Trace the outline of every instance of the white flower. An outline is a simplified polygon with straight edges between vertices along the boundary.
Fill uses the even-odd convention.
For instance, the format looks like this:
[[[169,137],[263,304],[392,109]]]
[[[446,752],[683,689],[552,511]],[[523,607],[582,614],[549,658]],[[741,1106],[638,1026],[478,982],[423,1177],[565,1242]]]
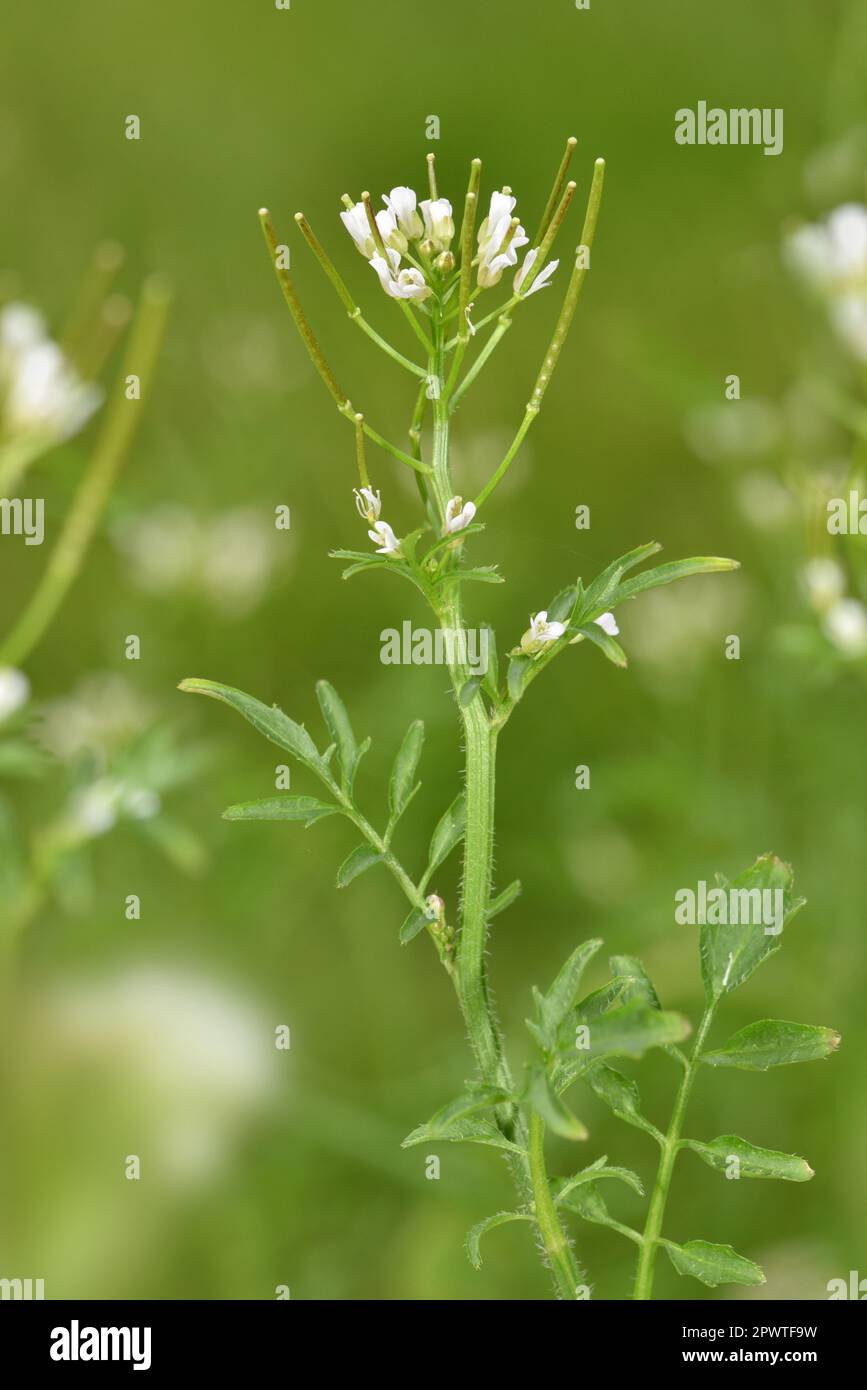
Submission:
[[[397,252],[388,249],[389,262],[378,254],[371,257],[370,264],[377,273],[382,287],[389,296],[397,299],[421,301],[429,297],[432,292],[420,271],[414,268],[398,270],[399,258]]]
[[[789,236],[785,244],[785,253],[793,268],[823,294],[827,302],[832,323],[839,337],[860,360],[867,361],[867,207],[853,203],[840,206],[822,223],[802,226]]]
[[[844,571],[837,561],[822,557],[814,557],[804,566],[802,578],[811,605],[819,612],[823,612],[842,597],[845,591],[846,583]]]
[[[425,239],[432,241],[435,255],[448,249],[455,233],[455,228],[452,213],[452,205],[448,200],[440,198],[436,200],[425,200],[420,204],[424,222]]]
[[[833,604],[826,613],[822,625],[826,636],[833,644],[846,655],[852,657],[859,657],[867,654],[867,610],[861,602],[852,598],[842,598]]]
[[[425,901],[425,915],[429,921],[436,921],[442,917],[445,909],[444,900],[438,895],[433,893],[428,895]]]
[[[0,400],[2,404],[2,433],[8,436],[38,435],[47,444],[64,441],[81,429],[101,402],[102,390],[92,383],[83,382],[59,346],[49,338],[43,318],[27,305],[13,303],[0,310]]]
[[[862,280],[867,274],[867,207],[857,204],[847,204],[833,211],[824,224],[805,224],[789,236],[786,247],[791,263],[810,280],[822,286],[832,286],[854,279]]]
[[[619,628],[613,613],[611,612],[606,612],[594,620],[606,634],[612,637],[619,635]]]
[[[378,543],[377,554],[399,554],[400,543],[388,522],[378,520],[368,532],[371,542]]]
[[[535,278],[523,297],[526,298],[545,287],[560,263],[558,259],[547,264],[541,272]],[[514,278],[513,287],[515,294],[519,292],[535,262],[539,251],[535,248],[528,253],[522,266]]]
[[[554,620],[548,621],[547,610],[543,610],[531,616],[529,630],[521,637],[521,648],[525,654],[532,655],[541,650],[544,644],[556,640],[565,633],[567,627],[564,623]]]
[[[512,214],[517,200],[510,195],[494,192],[491,197],[490,209],[479,230],[479,254],[478,285],[483,288],[489,288],[497,284],[506,268],[517,265],[517,249],[528,244],[528,238],[521,224],[510,237]],[[508,244],[503,247],[508,237]]]
[[[476,506],[471,500],[464,504],[461,496],[455,496],[447,502],[445,517],[445,533],[450,534],[460,530],[470,524],[476,512]]]
[[[378,253],[364,202],[358,202],[353,208],[344,210],[340,214],[341,220],[352,238],[359,253],[369,261]],[[406,239],[398,233],[396,219],[391,209],[383,209],[376,213],[375,218],[376,224],[383,241],[387,247],[393,242],[397,243],[389,248],[400,253],[406,249]]]
[[[6,720],[27,702],[30,692],[30,683],[22,671],[10,667],[0,668],[0,723]]]
[[[379,519],[381,511],[381,496],[379,491],[375,491],[369,487],[363,487],[359,489],[353,489],[357,508],[361,518],[373,524]]]
[[[401,186],[392,189],[389,195],[384,195],[383,201],[396,219],[397,225],[408,240],[418,240],[424,232],[424,224],[417,210],[417,196],[411,188]]]

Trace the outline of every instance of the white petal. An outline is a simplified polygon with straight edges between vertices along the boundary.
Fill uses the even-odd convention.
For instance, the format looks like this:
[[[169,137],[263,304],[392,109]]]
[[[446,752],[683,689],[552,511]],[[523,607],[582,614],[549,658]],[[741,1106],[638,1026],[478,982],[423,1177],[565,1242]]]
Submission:
[[[594,620],[602,629],[608,635],[614,637],[619,635],[619,628],[613,613],[607,612]]]

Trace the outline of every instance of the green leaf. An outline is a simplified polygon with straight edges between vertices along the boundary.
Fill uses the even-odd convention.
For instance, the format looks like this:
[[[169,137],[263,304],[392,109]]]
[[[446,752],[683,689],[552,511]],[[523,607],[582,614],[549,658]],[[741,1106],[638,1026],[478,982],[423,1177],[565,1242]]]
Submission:
[[[483,677],[479,676],[474,676],[467,680],[461,688],[459,695],[459,700],[462,707],[467,707],[472,701],[483,684]]]
[[[431,1137],[435,1137],[451,1127],[456,1122],[470,1115],[511,1102],[515,1098],[500,1087],[478,1082],[468,1084],[464,1092],[441,1108],[434,1114],[424,1127]]]
[[[382,861],[383,856],[366,844],[361,844],[352,851],[340,867],[337,874],[336,885],[339,889],[345,887],[372,866]]]
[[[319,819],[341,812],[341,807],[325,803],[314,797],[288,794],[232,805],[223,812],[223,819],[237,821],[303,821],[307,828]]]
[[[406,1148],[433,1141],[478,1143],[520,1154],[525,1152],[521,1147],[506,1138],[493,1122],[485,1120],[468,1118],[456,1121],[432,1134],[426,1125],[420,1126],[411,1132],[402,1142],[402,1147]]]
[[[840,1043],[840,1034],[828,1028],[784,1021],[762,1020],[746,1026],[731,1037],[721,1049],[703,1053],[701,1060],[704,1064],[716,1067],[731,1067],[755,1071],[765,1071],[773,1067],[824,1058],[836,1051]]]
[[[792,891],[793,876],[791,867],[770,854],[765,854],[731,882],[721,879],[719,887],[726,895],[726,914],[740,918],[736,925],[703,924],[700,930],[700,950],[702,974],[708,998],[717,998],[743,984],[764,960],[779,949],[785,928],[803,905],[804,900],[795,898]],[[775,912],[780,906],[781,930],[772,923],[769,930],[762,920]]]
[[[582,1023],[588,1023],[617,1007],[628,1002],[635,996],[631,976],[617,976],[582,999],[577,1006],[576,1013]]]
[[[487,917],[489,921],[507,909],[521,894],[522,889],[520,880],[514,880],[510,885],[488,903]]]
[[[621,578],[624,573],[661,549],[657,542],[643,544],[615,560],[588,586],[579,611],[575,619],[580,616],[581,621],[598,616],[611,606],[611,601]]]
[[[650,1007],[657,1009],[661,1007],[659,999],[654,987],[642,963],[637,957],[628,955],[614,955],[609,960],[609,966],[614,976],[624,976],[629,978],[632,983],[631,996],[643,998]]]
[[[508,692],[509,696],[514,703],[521,699],[524,681],[531,664],[531,658],[527,656],[515,656],[510,659],[507,678]]]
[[[319,680],[316,685],[316,692],[322,713],[331,736],[337,746],[344,790],[351,791],[359,756],[359,752],[348,714],[344,705],[333,686],[325,680]]]
[[[628,661],[625,653],[619,643],[596,623],[592,621],[589,625],[578,627],[577,632],[600,648],[609,661],[622,669],[627,667]]]
[[[272,742],[294,755],[300,761],[321,776],[327,769],[312,740],[303,725],[297,724],[276,706],[269,707],[241,691],[208,680],[189,678],[180,683],[179,689],[189,693],[197,693],[219,700],[237,711],[261,733]]]
[[[622,1167],[608,1166],[607,1155],[603,1155],[592,1164],[567,1179],[557,1181],[552,1185],[556,1204],[563,1204],[577,1187],[603,1179],[616,1179],[623,1182],[634,1190],[640,1196],[644,1196],[644,1188],[640,1178],[631,1170]]]
[[[564,1019],[574,1004],[584,969],[603,943],[601,939],[590,939],[577,947],[561,968],[549,989],[544,995],[537,994],[538,1022],[547,1047],[552,1048],[556,1045],[557,1033]]]
[[[391,773],[389,787],[389,808],[393,824],[401,816],[407,805],[412,794],[413,783],[423,747],[425,730],[423,721],[415,720],[409,727],[396,756]]]
[[[661,1047],[682,1041],[692,1031],[689,1021],[678,1013],[648,1008],[639,998],[616,1008],[592,1021],[582,1019],[579,1011],[574,1011],[561,1028],[558,1079],[558,1088],[563,1089],[584,1072],[589,1062],[617,1055],[639,1057],[651,1047]],[[588,1033],[576,1039],[575,1029],[585,1025]],[[582,1044],[576,1047],[576,1040]]]
[[[681,1246],[663,1238],[660,1243],[664,1246],[671,1262],[679,1274],[692,1276],[711,1288],[724,1284],[757,1285],[765,1283],[765,1278],[760,1268],[751,1261],[736,1253],[730,1245],[718,1245],[698,1240],[690,1241]]]
[[[738,562],[729,558],[701,556],[667,563],[645,572],[618,586],[612,602],[617,605],[641,592],[668,584],[683,578],[702,573],[723,572],[737,570],[740,566]]]
[[[466,807],[464,794],[460,792],[440,820],[435,829],[430,844],[429,861],[425,877],[429,878],[447,857],[464,836],[466,820]]]
[[[499,669],[496,634],[491,626],[485,625],[484,630],[487,634],[487,653],[488,657],[487,668],[484,678],[484,687],[494,702],[498,702],[500,698],[499,691]]]
[[[647,1132],[656,1134],[655,1128],[640,1112],[640,1095],[636,1083],[605,1063],[596,1062],[586,1069],[585,1079],[595,1093],[609,1108],[615,1116],[628,1123]]]
[[[548,604],[547,613],[549,621],[567,621],[573,611],[577,596],[577,589],[575,585],[570,585],[559,592]]]
[[[403,922],[399,934],[399,940],[401,944],[406,944],[412,940],[424,930],[431,920],[422,908],[414,907]]]
[[[571,1140],[585,1140],[588,1136],[588,1131],[581,1121],[573,1114],[555,1092],[545,1068],[538,1064],[532,1064],[528,1069],[527,1085],[525,1094],[527,1102],[553,1132]]]
[[[484,566],[480,567],[447,571],[436,583],[441,584],[469,581],[500,584],[505,582],[503,576],[498,573],[495,566]]]
[[[470,535],[483,531],[485,527],[484,523],[474,522],[460,529],[460,534],[451,533],[438,539],[425,553],[420,564],[425,565],[444,548],[454,546],[457,540],[464,540]]]
[[[516,1221],[535,1221],[529,1213],[505,1211],[495,1214],[485,1219],[472,1227],[467,1234],[465,1242],[466,1253],[471,1264],[477,1270],[481,1268],[482,1262],[480,1251],[480,1238],[489,1231],[501,1225]]]
[[[727,1174],[733,1158],[737,1160],[736,1177],[767,1178],[798,1182],[803,1182],[813,1178],[814,1172],[802,1157],[757,1147],[735,1135],[723,1135],[707,1143],[693,1140],[684,1140],[683,1144],[698,1154],[710,1167]]]
[[[566,1197],[561,1199],[560,1205],[577,1214],[584,1220],[609,1227],[616,1230],[621,1234],[640,1243],[639,1234],[611,1218],[598,1183],[593,1181],[579,1185],[571,1190]]]

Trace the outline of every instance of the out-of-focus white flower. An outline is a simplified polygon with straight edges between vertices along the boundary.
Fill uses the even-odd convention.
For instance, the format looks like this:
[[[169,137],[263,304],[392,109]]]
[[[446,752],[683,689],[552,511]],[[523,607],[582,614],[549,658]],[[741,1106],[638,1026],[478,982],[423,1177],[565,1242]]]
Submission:
[[[101,760],[133,739],[152,722],[154,712],[151,705],[125,677],[113,673],[91,675],[84,680],[69,694],[42,703],[34,730],[39,743],[64,762],[71,762],[83,752],[96,754]]]
[[[417,210],[417,195],[411,188],[401,186],[392,189],[389,195],[384,195],[383,201],[396,219],[397,224],[407,240],[418,240],[424,234],[424,223]]]
[[[822,622],[823,630],[829,641],[847,656],[857,658],[867,654],[867,610],[859,600],[852,598],[842,598],[831,605],[825,614]]]
[[[523,635],[521,639],[521,649],[526,655],[531,655],[541,651],[545,644],[556,640],[566,632],[566,625],[560,621],[554,620],[549,621],[546,609],[531,616],[529,629]]]
[[[768,453],[778,445],[782,434],[782,426],[778,410],[769,402],[756,397],[735,402],[699,407],[689,412],[685,420],[684,431],[689,445],[703,460],[714,463],[743,458],[753,458]]]
[[[813,608],[822,613],[845,594],[846,580],[843,569],[835,560],[824,557],[814,557],[804,565],[802,577],[807,596]]]
[[[91,1077],[100,1068],[115,1079],[123,1094],[135,1097],[135,1112],[163,1180],[185,1184],[219,1171],[228,1156],[230,1143],[251,1115],[263,1109],[275,1092],[274,1028],[257,1005],[223,984],[182,969],[157,964],[131,967],[113,976],[64,983],[49,992],[44,1005],[61,1042],[64,1063],[83,1065]]]
[[[30,684],[25,674],[16,668],[6,667],[0,669],[0,724],[10,717],[27,702],[30,692]]]
[[[752,470],[745,473],[736,480],[735,489],[739,507],[744,516],[758,529],[772,532],[780,529],[797,518],[798,508],[794,496],[774,474],[766,470]]]
[[[399,260],[397,253],[389,250],[389,262],[379,255],[372,256],[369,262],[378,275],[382,287],[389,296],[397,299],[422,301],[431,295],[432,291],[420,271],[414,268],[398,270]]]
[[[425,200],[420,204],[424,223],[424,238],[432,242],[434,254],[440,254],[448,249],[455,234],[451,203],[442,197],[435,200]]]
[[[606,634],[612,637],[619,635],[619,628],[613,613],[607,611],[594,620]]]
[[[545,287],[559,265],[559,259],[548,263],[541,272],[535,278],[530,286],[523,295],[524,299]],[[514,277],[513,286],[515,293],[519,293],[538,256],[538,249],[534,248],[527,255],[521,268]]]
[[[489,213],[480,227],[478,236],[479,250],[478,283],[482,288],[492,287],[498,283],[505,269],[517,265],[517,250],[528,244],[528,237],[520,224],[510,236],[512,216],[516,201],[515,197],[496,191],[491,197]]]
[[[164,594],[186,589],[203,597],[216,608],[231,617],[245,616],[262,599],[278,559],[276,531],[256,508],[237,508],[205,518],[180,505],[168,504],[120,520],[111,530],[117,548],[131,564],[133,580],[146,592]],[[281,555],[289,539],[285,537],[280,544]]]
[[[802,226],[788,236],[783,249],[789,264],[821,293],[827,301],[831,321],[839,337],[859,359],[867,361],[867,206],[850,202],[834,210],[823,223]]]
[[[458,531],[469,525],[476,513],[476,505],[471,501],[464,503],[462,497],[456,495],[447,502],[445,517],[445,533],[450,534]]]
[[[122,785],[113,779],[101,778],[75,795],[72,801],[69,817],[70,823],[69,828],[75,838],[86,840],[99,837],[113,828],[117,823],[123,792]]]
[[[387,522],[379,520],[375,522],[373,528],[368,531],[369,538],[375,543],[379,543],[377,553],[384,554],[399,554],[400,544],[391,527]]]
[[[372,524],[379,519],[381,512],[381,496],[379,490],[375,491],[369,487],[363,487],[359,489],[353,489],[358,512],[362,518]]]
[[[2,432],[7,438],[34,436],[45,447],[66,440],[82,428],[102,401],[102,390],[96,385],[82,380],[58,345],[51,340],[42,316],[27,305],[12,303],[0,310],[0,400]]]

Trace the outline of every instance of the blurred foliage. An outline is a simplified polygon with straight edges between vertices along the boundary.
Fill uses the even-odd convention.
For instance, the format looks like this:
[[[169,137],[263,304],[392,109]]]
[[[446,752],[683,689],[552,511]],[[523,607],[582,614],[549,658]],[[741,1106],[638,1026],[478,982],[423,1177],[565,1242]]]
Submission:
[[[394,745],[411,717],[426,720],[423,788],[400,831],[405,860],[420,862],[436,812],[453,797],[461,758],[441,670],[379,664],[379,631],[418,616],[410,597],[374,575],[343,586],[328,549],[358,543],[352,435],[315,380],[273,283],[254,214],[266,203],[288,241],[300,206],[382,328],[389,312],[338,223],[339,195],[422,182],[426,116],[440,116],[440,189],[457,201],[470,156],[482,156],[486,187],[511,183],[528,218],[543,204],[564,135],[578,135],[577,178],[603,153],[609,174],[591,275],[569,344],[531,441],[491,506],[483,548],[510,582],[474,598],[473,615],[496,625],[504,651],[549,594],[629,547],[656,538],[669,558],[694,552],[737,556],[741,575],[693,580],[682,597],[645,596],[623,616],[624,673],[582,646],[531,692],[503,743],[498,798],[500,886],[519,874],[524,895],[494,926],[493,981],[508,1033],[520,1050],[529,997],[580,939],[602,935],[608,951],[641,954],[667,1007],[695,1016],[702,996],[694,944],[673,921],[674,891],[771,850],[793,863],[807,904],[775,965],[730,1003],[725,1036],[758,1016],[811,1018],[844,1034],[834,1067],[784,1070],[778,1078],[709,1076],[692,1110],[693,1135],[741,1133],[760,1146],[805,1153],[817,1177],[808,1185],[728,1184],[686,1160],[666,1218],[672,1239],[702,1234],[751,1252],[769,1277],[760,1296],[823,1298],[827,1281],[863,1266],[865,1128],[863,867],[866,836],[863,662],[836,658],[798,582],[817,531],[806,524],[804,479],[862,448],[847,421],[795,411],[796,438],[754,426],[759,471],[795,498],[791,521],[771,531],[743,509],[742,466],[695,448],[696,411],[805,398],[804,380],[828,382],[863,405],[863,382],[779,256],[783,227],[864,195],[863,93],[867,16],[858,1],[617,4],[474,7],[294,0],[291,10],[219,0],[138,7],[94,0],[84,7],[19,8],[6,14],[0,133],[4,208],[0,288],[62,322],[91,249],[108,236],[126,247],[128,286],[156,267],[173,281],[176,299],[157,390],[99,538],[57,622],[26,667],[33,691],[20,738],[37,747],[30,718],[98,672],[117,677],[147,711],[123,757],[139,782],[207,738],[211,760],[165,793],[172,819],[197,848],[170,866],[134,816],[87,845],[88,899],[42,902],[19,943],[15,1048],[6,1048],[0,1273],[45,1278],[48,1297],[268,1297],[282,1283],[298,1298],[545,1298],[548,1287],[523,1227],[504,1228],[478,1274],[461,1249],[466,1228],[509,1200],[506,1171],[488,1152],[443,1151],[441,1181],[425,1181],[423,1150],[400,1150],[400,1139],[462,1085],[469,1063],[450,991],[425,942],[398,948],[401,902],[387,878],[369,875],[337,896],[332,873],[352,844],[333,820],[312,830],[221,822],[224,805],[273,791],[276,757],[252,731],[174,694],[187,674],[218,678],[313,722],[315,678],[333,679],[373,746],[358,780],[361,802],[381,804]],[[143,583],[123,538],[168,503],[206,530],[239,509],[266,521],[289,504],[293,525],[252,587],[241,542],[238,578],[214,585],[183,569],[176,582]],[[539,295],[456,421],[458,465],[473,482],[485,476],[520,415],[551,325],[558,289]],[[299,292],[357,406],[396,440],[408,426],[412,389],[355,334],[299,238],[290,242]],[[785,153],[771,160],[753,148],[682,148],[673,141],[674,110],[699,99],[785,108]],[[3,776],[3,832],[31,838],[55,822],[73,770],[20,751],[22,777]],[[46,553],[87,457],[96,423],[34,465],[30,487],[46,497]],[[588,1095],[586,1162],[603,1153],[651,1178],[647,1145]],[[4,537],[0,546],[0,630],[7,631],[45,561],[41,550]],[[235,1018],[239,1047],[288,1023],[292,1050],[248,1061],[263,1090],[227,1079],[217,1041]],[[596,1296],[622,1296],[634,1258],[592,1227],[577,1232]],[[670,1090],[667,1058],[643,1064],[645,1111],[662,1124]],[[173,1143],[170,1121],[197,1094],[209,1124]],[[414,486],[382,455],[371,470],[385,492]],[[148,1082],[112,1061],[132,1032]],[[153,1069],[163,1032],[176,1041],[177,1068]],[[657,1296],[683,1295],[674,1270],[659,1267]],[[184,1061],[204,1049],[225,1086]],[[569,1144],[552,1141],[551,1170],[568,1172]],[[127,1154],[143,1155],[142,1182],[123,1179]],[[863,584],[863,556],[854,541],[849,582]],[[741,376],[742,402],[724,401],[728,374]],[[577,763],[591,765],[592,790],[574,789]],[[724,660],[724,637],[741,635],[741,660]],[[622,1219],[635,1223],[641,1199],[624,1192]],[[127,114],[141,116],[141,141],[123,138]],[[124,660],[127,634],[141,636],[141,660]],[[591,507],[590,532],[574,529],[577,504]],[[141,921],[124,916],[128,894],[141,895]]]

